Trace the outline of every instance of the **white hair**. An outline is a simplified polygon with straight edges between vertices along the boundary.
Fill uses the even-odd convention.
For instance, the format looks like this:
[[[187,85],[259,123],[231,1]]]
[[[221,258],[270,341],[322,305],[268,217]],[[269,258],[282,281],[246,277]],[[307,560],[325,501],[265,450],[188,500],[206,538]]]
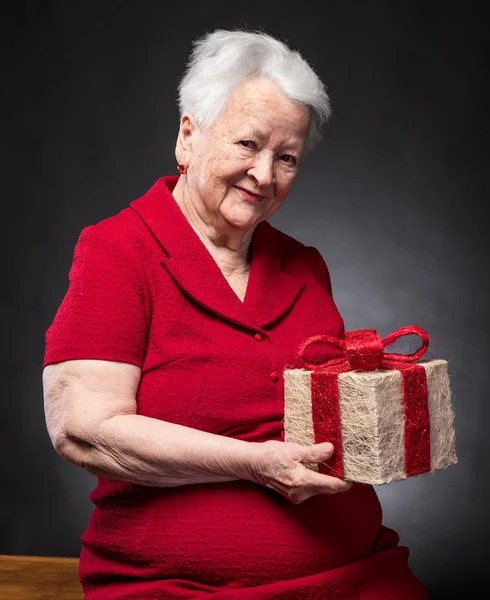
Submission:
[[[299,52],[291,50],[286,44],[262,32],[216,30],[194,41],[186,70],[180,82],[178,100],[181,118],[185,112],[192,114],[200,127],[211,126],[223,109],[230,94],[237,85],[246,80],[254,77],[267,78],[275,82],[287,98],[305,107],[310,115],[310,127],[305,149],[311,149],[321,138],[320,130],[331,114],[330,102],[323,83]]]

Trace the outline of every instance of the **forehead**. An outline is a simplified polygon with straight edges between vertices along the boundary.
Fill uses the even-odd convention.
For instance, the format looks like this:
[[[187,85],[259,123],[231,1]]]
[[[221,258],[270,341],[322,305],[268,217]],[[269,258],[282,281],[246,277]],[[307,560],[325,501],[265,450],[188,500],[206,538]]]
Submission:
[[[227,126],[237,130],[252,129],[260,134],[269,136],[273,133],[281,137],[285,135],[289,138],[296,138],[300,141],[304,141],[308,133],[310,121],[310,117],[306,108],[295,103],[286,97],[280,88],[273,82],[267,79],[253,79],[239,84],[231,94],[225,106],[220,119]]]

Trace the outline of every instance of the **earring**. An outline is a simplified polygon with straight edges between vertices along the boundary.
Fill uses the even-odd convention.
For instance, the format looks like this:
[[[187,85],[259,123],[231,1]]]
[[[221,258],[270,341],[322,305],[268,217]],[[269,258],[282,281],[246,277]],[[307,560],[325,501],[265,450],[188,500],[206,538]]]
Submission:
[[[181,164],[178,164],[178,170],[181,175],[186,174],[187,172],[187,167]]]

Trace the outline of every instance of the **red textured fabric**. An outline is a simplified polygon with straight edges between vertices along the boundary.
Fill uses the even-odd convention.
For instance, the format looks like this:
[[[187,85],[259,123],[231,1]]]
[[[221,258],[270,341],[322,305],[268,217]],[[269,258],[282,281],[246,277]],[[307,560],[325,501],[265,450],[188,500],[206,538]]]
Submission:
[[[45,365],[72,359],[101,359],[125,362],[141,366],[142,376],[137,395],[138,414],[248,441],[282,440],[284,405],[282,368],[300,366],[294,352],[305,337],[321,333],[342,337],[345,326],[332,298],[328,270],[320,254],[262,221],[253,236],[251,272],[244,302],[239,300],[171,195],[177,176],[160,179],[146,194],[118,214],[83,230],[75,250],[69,288],[46,336]],[[218,598],[262,600],[295,599],[372,600],[381,598],[403,600],[429,598],[422,585],[408,567],[408,548],[398,546],[399,538],[393,530],[383,527],[381,507],[372,485],[355,484],[347,493],[316,496],[296,506],[268,488],[246,481],[154,488],[100,478],[90,497],[95,506],[81,541],[80,578],[87,600],[201,598],[213,594]]]

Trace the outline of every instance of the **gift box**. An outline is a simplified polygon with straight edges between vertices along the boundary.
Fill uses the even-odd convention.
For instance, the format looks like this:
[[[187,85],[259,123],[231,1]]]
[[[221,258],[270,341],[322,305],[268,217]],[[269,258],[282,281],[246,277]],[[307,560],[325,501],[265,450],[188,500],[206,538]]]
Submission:
[[[441,359],[421,359],[429,344],[429,335],[418,326],[412,325],[397,330],[382,340],[375,330],[369,329],[346,332],[342,339],[324,335],[310,337],[298,349],[297,356],[305,368],[284,370],[285,407],[283,441],[309,445],[328,441],[334,445],[334,454],[326,462],[304,464],[310,469],[349,481],[379,485],[438,470],[457,463],[455,443],[454,416],[451,404],[451,393],[446,361]],[[414,333],[422,338],[422,346],[412,355],[385,353],[383,349],[402,336]],[[336,348],[336,356],[319,363],[310,363],[304,357],[306,349],[316,343],[325,343]]]

